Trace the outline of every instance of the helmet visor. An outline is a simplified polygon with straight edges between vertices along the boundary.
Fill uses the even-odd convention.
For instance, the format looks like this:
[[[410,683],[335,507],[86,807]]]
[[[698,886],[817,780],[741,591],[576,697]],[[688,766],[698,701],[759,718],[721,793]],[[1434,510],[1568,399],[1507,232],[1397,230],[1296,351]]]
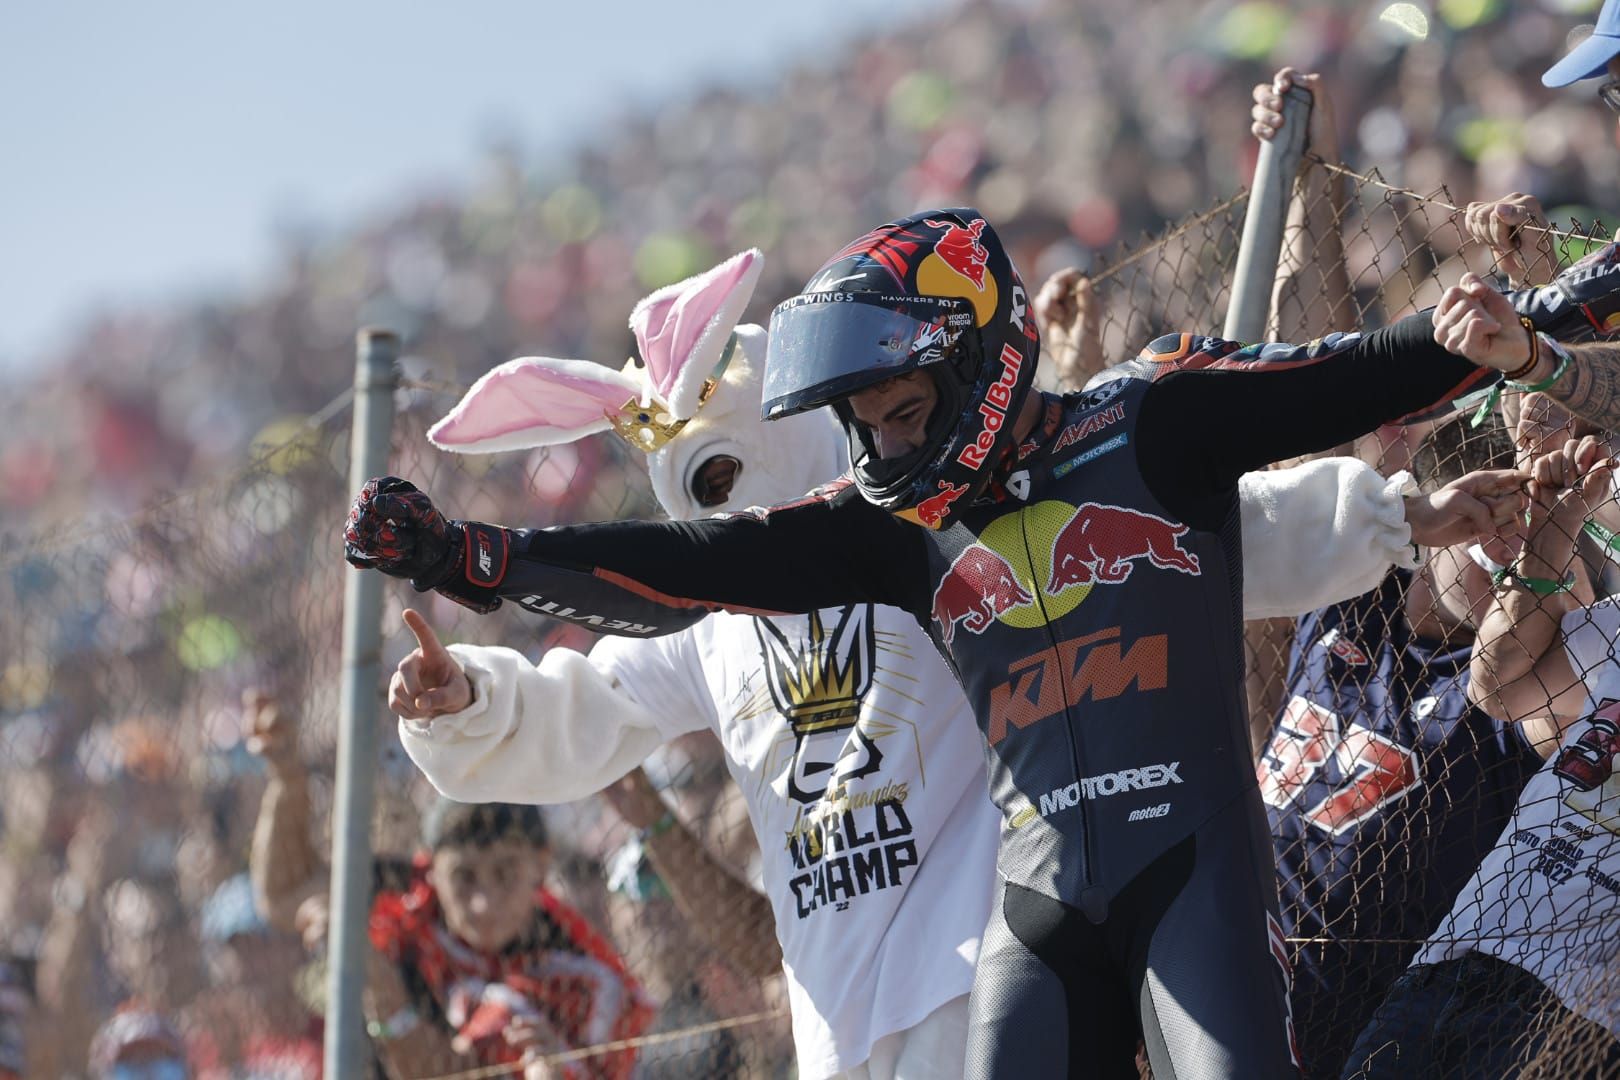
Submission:
[[[953,357],[975,325],[970,302],[957,298],[856,293],[824,292],[804,294],[779,304],[771,317],[762,398],[762,418],[770,420],[826,405],[874,383]]]

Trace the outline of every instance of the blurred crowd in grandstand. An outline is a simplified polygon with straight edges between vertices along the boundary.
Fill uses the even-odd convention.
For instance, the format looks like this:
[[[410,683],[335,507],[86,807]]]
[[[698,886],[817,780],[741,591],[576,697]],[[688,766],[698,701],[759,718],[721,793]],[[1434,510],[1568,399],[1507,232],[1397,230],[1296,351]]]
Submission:
[[[246,871],[266,782],[262,703],[242,708],[241,693],[263,687],[306,718],[298,748],[316,842],[330,802],[342,574],[335,508],[347,500],[345,432],[303,422],[349,385],[356,325],[385,324],[404,333],[407,426],[438,418],[460,389],[497,362],[531,352],[620,363],[633,345],[624,319],[637,297],[754,244],[772,255],[750,316],[760,321],[846,238],[917,205],[977,204],[998,226],[1031,283],[1064,266],[1094,267],[1137,237],[1227,197],[1248,180],[1257,147],[1248,132],[1251,88],[1284,62],[1331,79],[1346,163],[1457,204],[1514,190],[1537,192],[1555,219],[1620,206],[1613,120],[1582,94],[1542,89],[1538,74],[1564,52],[1570,26],[1597,5],[1579,0],[1440,2],[1420,35],[1377,3],[971,2],[788,73],[768,95],[711,89],[651,116],[630,116],[564,161],[529,162],[521,145],[497,148],[465,197],[425,197],[333,236],[288,235],[272,284],[259,294],[107,314],[6,392],[17,407],[0,433],[0,604],[9,612],[0,629],[0,1076],[23,1068],[15,1053],[26,1021],[35,1076],[316,1076],[323,981],[318,932],[260,915]],[[775,999],[689,933],[611,813],[592,803],[548,815],[557,892],[606,936],[662,1010],[654,1030],[750,1012]],[[638,467],[612,444],[598,440],[489,468],[440,497],[469,517],[532,523],[613,516],[650,506]],[[746,869],[752,841],[712,745],[693,740],[648,768],[710,847]],[[789,1054],[782,1025],[703,1036],[642,1060],[644,1075],[770,1075]],[[431,794],[396,751],[385,762],[378,850],[408,860],[423,846],[419,818]],[[531,624],[495,620],[479,634],[536,652],[547,643]],[[138,513],[184,489],[185,522]],[[1464,242],[1461,229],[1429,237],[1443,257]],[[432,475],[425,457],[400,473]]]
[[[155,494],[233,466],[254,439],[271,440],[348,385],[356,321],[386,324],[406,333],[410,371],[464,383],[501,361],[529,351],[618,362],[631,347],[624,314],[641,294],[755,244],[772,254],[751,318],[803,281],[838,242],[904,207],[971,203],[999,224],[1032,282],[1228,196],[1248,178],[1256,145],[1246,138],[1249,87],[1280,63],[1327,73],[1336,89],[1348,163],[1379,167],[1387,180],[1429,193],[1445,183],[1455,199],[1534,190],[1548,208],[1613,206],[1620,192],[1607,120],[1569,93],[1541,89],[1536,75],[1563,51],[1575,10],[1594,10],[1590,0],[1442,3],[1421,41],[1381,15],[1388,3],[1082,3],[964,3],[959,11],[883,35],[791,72],[769,96],[713,89],[650,116],[629,117],[567,160],[530,163],[518,145],[495,149],[466,197],[426,197],[333,236],[288,235],[274,281],[259,294],[162,309],[110,312],[16,390],[32,407],[9,418],[0,446],[11,530],[38,514],[131,510]]]

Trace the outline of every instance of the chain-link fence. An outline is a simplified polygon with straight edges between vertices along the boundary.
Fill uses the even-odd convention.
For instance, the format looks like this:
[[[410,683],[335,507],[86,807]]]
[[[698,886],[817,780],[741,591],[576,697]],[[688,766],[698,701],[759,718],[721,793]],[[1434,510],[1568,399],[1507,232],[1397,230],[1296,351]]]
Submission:
[[[1285,625],[1250,626],[1251,700],[1263,738],[1258,776],[1272,818],[1285,930],[1294,952],[1294,1018],[1301,1054],[1316,1075],[1548,1075],[1602,1075],[1614,1069],[1614,934],[1607,921],[1612,836],[1596,811],[1612,760],[1588,753],[1602,779],[1570,773],[1568,744],[1607,694],[1608,648],[1566,655],[1560,634],[1613,637],[1603,606],[1585,607],[1615,591],[1607,537],[1616,504],[1601,467],[1578,505],[1556,489],[1576,479],[1573,467],[1550,474],[1551,486],[1496,539],[1432,548],[1416,571],[1397,571],[1376,591]],[[1301,340],[1340,327],[1384,325],[1435,302],[1467,270],[1519,286],[1542,284],[1607,240],[1600,224],[1527,229],[1510,239],[1523,256],[1499,266],[1445,190],[1423,196],[1318,160],[1304,175],[1273,312],[1281,334]],[[1441,419],[1384,429],[1345,448],[1389,476],[1406,469],[1426,493],[1481,468],[1537,468],[1537,459],[1596,429],[1573,420],[1544,394],[1510,394]],[[1590,449],[1582,463],[1610,455],[1606,442]]]
[[[121,1007],[129,1030],[183,1041],[195,1068],[314,1070],[318,1058],[326,857],[337,709],[347,404],[343,397],[227,475],[116,521],[70,523],[0,554],[3,601],[0,756],[5,824],[0,901],[11,950],[33,970],[32,1050],[38,1076],[75,1075],[122,1036],[106,1022]],[[1300,1048],[1312,1075],[1332,1075],[1420,945],[1432,963],[1402,982],[1407,1004],[1378,1030],[1407,1055],[1444,1019],[1458,1040],[1404,1075],[1449,1075],[1443,1055],[1489,1061],[1491,1075],[1573,1076],[1608,1062],[1620,989],[1608,983],[1617,936],[1607,915],[1619,873],[1609,775],[1620,736],[1606,714],[1580,719],[1605,698],[1603,672],[1577,665],[1555,684],[1558,647],[1532,635],[1537,617],[1604,631],[1604,606],[1586,607],[1620,586],[1607,558],[1613,496],[1595,487],[1587,502],[1541,513],[1519,530],[1564,563],[1536,571],[1510,543],[1444,548],[1365,595],[1300,619],[1250,626],[1250,692],[1262,790],[1272,813]],[[367,977],[372,1034],[387,1072],[415,1076],[509,1075],[537,1057],[557,1076],[766,1076],[791,1074],[793,1048],[772,926],[747,889],[767,854],[713,735],[673,739],[611,795],[546,809],[542,833],[524,814],[447,817],[384,717],[374,834],[378,899],[370,932],[384,960]],[[1466,269],[1494,269],[1444,192],[1425,197],[1319,162],[1309,171],[1279,277],[1276,334],[1302,340],[1338,327],[1382,325],[1431,303]],[[610,433],[526,453],[454,457],[431,448],[424,433],[464,389],[419,377],[400,392],[392,464],[456,516],[533,526],[656,514],[642,458]],[[1169,330],[1212,331],[1225,309],[1244,206],[1239,195],[1095,265],[1073,326],[1048,335],[1052,370],[1071,384]],[[1486,465],[1532,464],[1572,434],[1545,398],[1508,397],[1476,426],[1466,416],[1379,432],[1348,448],[1385,475],[1409,469],[1424,492]],[[487,617],[399,585],[387,593],[385,670],[418,644],[399,614],[414,605],[444,640],[507,645],[533,661],[552,648],[588,649],[590,634],[509,606]],[[465,943],[490,929],[459,922],[453,889],[485,884],[505,881],[517,907],[487,916],[518,931],[487,957]],[[714,891],[693,896],[657,867],[667,850],[706,851]],[[1538,250],[1561,265],[1583,253],[1596,229],[1575,225]],[[545,848],[545,885],[496,854]],[[1476,707],[1466,690],[1471,665],[1502,673]],[[1547,769],[1523,730],[1554,751],[1564,724],[1572,741]],[[1555,589],[1492,585],[1493,565]],[[1554,550],[1558,534],[1578,536],[1579,564]],[[672,808],[672,820],[646,814],[649,795]]]
[[[4,831],[0,900],[9,951],[30,959],[38,1001],[25,1025],[35,1076],[83,1075],[91,1061],[106,1067],[122,1034],[94,1035],[122,1004],[132,1010],[126,1036],[136,1038],[135,1002],[168,1019],[186,1036],[195,1069],[219,1068],[285,1049],[288,1063],[319,1067],[319,1042],[301,1039],[319,1014],[319,982],[293,938],[276,937],[256,911],[245,873],[264,772],[245,735],[242,693],[257,688],[280,700],[285,715],[303,718],[300,753],[310,761],[332,759],[343,569],[331,558],[345,492],[346,394],[213,483],[172,495],[120,520],[77,520],[9,547],[0,560],[0,586],[8,614],[0,631],[4,701],[0,737]],[[317,775],[306,788],[317,821],[331,801],[330,778]]]

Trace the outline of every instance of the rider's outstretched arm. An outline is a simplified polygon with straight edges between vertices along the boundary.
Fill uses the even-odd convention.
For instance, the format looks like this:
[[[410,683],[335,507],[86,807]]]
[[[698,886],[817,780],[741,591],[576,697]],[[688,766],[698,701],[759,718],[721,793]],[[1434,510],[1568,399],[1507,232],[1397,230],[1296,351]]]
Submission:
[[[1498,378],[1494,369],[1476,367],[1433,341],[1433,313],[1426,310],[1366,334],[1333,334],[1307,345],[1270,344],[1247,346],[1189,334],[1171,335],[1154,341],[1132,365],[1156,383],[1143,400],[1138,457],[1150,486],[1169,507],[1186,506],[1194,517],[1216,512],[1240,474],[1278,460],[1335,446],[1380,425],[1426,413]],[[1591,335],[1620,302],[1620,257],[1592,257],[1564,271],[1552,285],[1505,294],[1516,312],[1559,340]]]
[[[1334,447],[1385,424],[1428,409],[1484,383],[1491,375],[1433,342],[1428,313],[1420,313],[1368,334],[1336,334],[1304,346],[1270,344],[1244,347],[1217,339],[1178,335],[1152,343],[1163,358],[1153,359],[1155,384],[1143,399],[1138,458],[1144,478],[1162,502],[1190,523],[1210,527],[1209,514],[1222,514],[1240,474],[1278,460]],[[1181,356],[1163,356],[1166,346],[1174,343]]]
[[[675,610],[728,610],[751,614],[799,613],[850,603],[882,603],[917,612],[926,611],[922,531],[865,501],[852,484],[840,482],[792,503],[701,520],[661,523],[623,522],[553,528],[529,534],[524,554],[560,566],[589,566],[594,578]]]
[[[354,565],[412,579],[418,590],[433,589],[483,613],[507,601],[605,633],[645,637],[677,632],[717,609],[752,614],[801,613],[829,606],[869,602],[900,607],[922,617],[929,607],[922,531],[867,503],[848,481],[834,482],[793,503],[698,521],[662,522],[629,521],[528,530],[446,519],[415,486],[392,476],[370,481],[355,501],[345,533],[346,558]]]

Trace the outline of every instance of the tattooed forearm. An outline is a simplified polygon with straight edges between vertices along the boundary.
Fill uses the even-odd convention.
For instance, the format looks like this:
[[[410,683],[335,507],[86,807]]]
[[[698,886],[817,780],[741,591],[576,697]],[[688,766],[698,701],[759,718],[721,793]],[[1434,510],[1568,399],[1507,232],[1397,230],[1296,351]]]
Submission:
[[[1605,343],[1591,343],[1568,347],[1573,359],[1570,369],[1566,375],[1547,391],[1549,395],[1562,402],[1570,411],[1608,431],[1620,431],[1620,347]]]

